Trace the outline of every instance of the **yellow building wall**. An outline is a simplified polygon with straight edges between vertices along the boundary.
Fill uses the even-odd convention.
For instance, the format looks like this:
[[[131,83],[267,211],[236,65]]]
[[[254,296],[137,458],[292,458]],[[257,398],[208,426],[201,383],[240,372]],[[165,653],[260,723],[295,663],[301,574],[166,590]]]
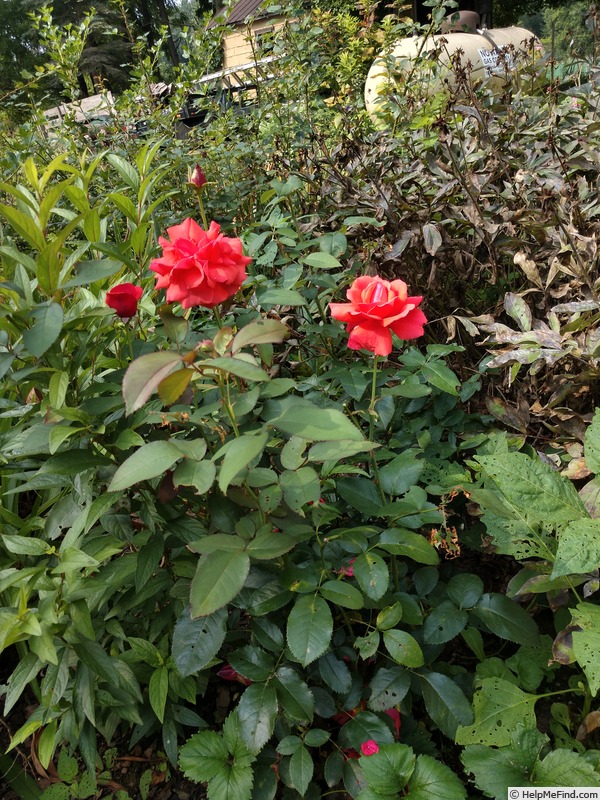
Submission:
[[[226,35],[223,42],[224,58],[223,68],[229,68],[244,65],[253,61],[256,47],[253,48],[257,33],[266,30],[278,30],[285,22],[284,18],[257,19],[245,26],[240,26]]]

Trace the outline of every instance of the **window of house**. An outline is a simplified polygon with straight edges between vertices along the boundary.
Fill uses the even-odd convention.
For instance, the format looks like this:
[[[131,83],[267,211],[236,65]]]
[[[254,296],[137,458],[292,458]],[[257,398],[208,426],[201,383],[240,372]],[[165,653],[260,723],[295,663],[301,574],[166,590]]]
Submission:
[[[258,29],[254,32],[256,49],[263,54],[269,53],[273,48],[273,39],[274,27],[265,27],[267,28]]]

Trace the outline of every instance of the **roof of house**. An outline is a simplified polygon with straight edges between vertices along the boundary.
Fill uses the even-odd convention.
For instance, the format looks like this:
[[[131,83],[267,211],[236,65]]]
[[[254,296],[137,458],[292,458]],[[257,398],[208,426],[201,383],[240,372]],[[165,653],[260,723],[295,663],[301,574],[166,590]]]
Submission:
[[[238,2],[234,4],[230,11],[226,16],[221,12],[220,16],[225,16],[225,21],[229,24],[238,24],[243,22],[250,16],[256,15],[264,1],[265,0],[238,0]],[[263,11],[260,16],[266,15],[266,11]]]

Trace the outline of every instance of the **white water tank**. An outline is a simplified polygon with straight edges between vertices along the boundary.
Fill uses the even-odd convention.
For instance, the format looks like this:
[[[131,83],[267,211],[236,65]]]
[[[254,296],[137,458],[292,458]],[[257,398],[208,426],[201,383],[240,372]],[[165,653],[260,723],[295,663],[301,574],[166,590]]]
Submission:
[[[371,116],[381,110],[381,99],[395,84],[394,72],[400,82],[403,77],[429,81],[429,88],[434,92],[440,89],[446,79],[452,84],[456,84],[455,61],[468,71],[472,82],[482,81],[493,90],[502,90],[508,76],[518,63],[523,63],[523,56],[528,56],[530,61],[539,57],[542,51],[539,41],[534,34],[524,28],[512,27],[466,32],[453,32],[425,37],[410,37],[397,42],[391,52],[379,54],[368,72],[365,87],[365,105]],[[437,62],[439,69],[435,72],[428,66],[429,56]]]

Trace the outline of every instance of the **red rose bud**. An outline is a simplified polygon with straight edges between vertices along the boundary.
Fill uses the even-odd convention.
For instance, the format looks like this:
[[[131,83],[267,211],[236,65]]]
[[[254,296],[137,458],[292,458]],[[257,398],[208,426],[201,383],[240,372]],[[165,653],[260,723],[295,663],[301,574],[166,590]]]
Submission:
[[[387,715],[393,720],[396,736],[397,739],[400,735],[401,723],[401,717],[399,711],[395,708],[392,707],[384,712]]]
[[[250,685],[252,681],[244,677],[234,670],[231,665],[227,664],[227,665],[221,668],[216,674],[224,680],[231,681],[236,681],[245,685]]]
[[[196,189],[200,189],[207,183],[207,179],[202,170],[198,164],[196,164],[193,170],[189,173],[188,183]]]
[[[124,283],[115,286],[108,291],[106,295],[106,304],[115,311],[120,318],[128,318],[133,317],[137,313],[138,303],[143,293],[142,288],[131,283]]]

